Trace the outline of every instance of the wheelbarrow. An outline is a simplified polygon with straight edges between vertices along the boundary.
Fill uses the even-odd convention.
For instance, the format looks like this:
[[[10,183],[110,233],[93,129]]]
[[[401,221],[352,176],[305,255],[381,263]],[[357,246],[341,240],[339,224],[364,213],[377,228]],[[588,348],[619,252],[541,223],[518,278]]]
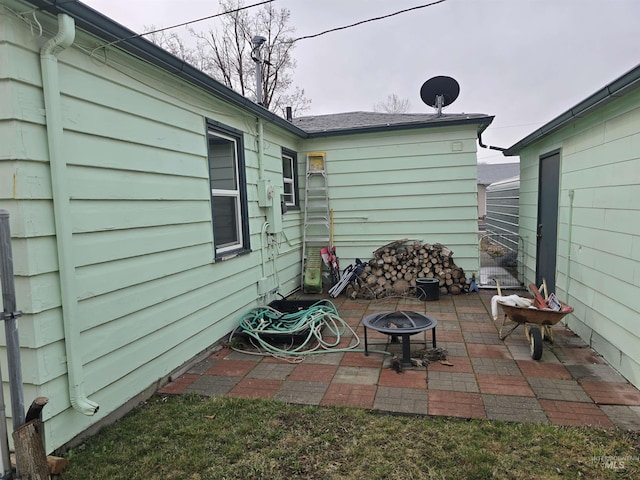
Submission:
[[[566,315],[573,312],[573,308],[565,304],[560,302],[561,308],[560,310],[530,308],[503,304],[499,302],[505,314],[499,332],[500,339],[503,340],[511,334],[518,326],[523,325],[526,337],[530,345],[531,356],[533,360],[540,360],[543,350],[543,340],[547,340],[553,344],[553,332],[551,327],[559,322]],[[516,325],[507,325],[507,318],[515,324]],[[498,287],[499,296],[501,294],[499,286]],[[505,328],[509,329],[503,334]]]

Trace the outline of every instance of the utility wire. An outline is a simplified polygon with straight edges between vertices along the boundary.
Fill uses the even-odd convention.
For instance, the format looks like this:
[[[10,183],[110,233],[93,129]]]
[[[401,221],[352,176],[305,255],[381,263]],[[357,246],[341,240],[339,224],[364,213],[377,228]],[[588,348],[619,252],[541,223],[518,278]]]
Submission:
[[[101,48],[105,48],[119,43],[125,41],[133,39],[175,28],[222,16],[258,6],[273,2],[275,0],[266,0],[261,2],[245,6],[204,17],[163,28],[130,36],[128,37],[122,38],[95,48],[94,50]]]
[[[384,19],[404,13],[436,5],[444,2],[447,0],[438,0],[430,3],[409,8],[385,15],[364,20],[348,25],[340,27],[333,28],[316,34],[299,37],[291,41],[293,43],[302,40],[314,38],[329,33],[350,28],[366,23]]]
[[[264,1],[216,14],[192,20],[178,24],[122,38],[97,47],[94,50],[111,46],[125,41],[168,30],[210,19],[262,5],[271,3],[275,0],[264,0]],[[316,34],[299,37],[284,43],[293,43],[298,41],[318,37],[330,33],[355,27],[363,24],[388,18],[405,13],[443,3],[448,0],[437,0],[427,4],[415,6],[385,15],[364,20],[349,25],[333,28]]]
[[[527,126],[536,125],[540,125],[544,123],[544,121],[537,121],[539,122],[535,122],[522,124],[507,125],[501,126],[493,126],[492,125],[491,130],[499,129],[512,128]]]

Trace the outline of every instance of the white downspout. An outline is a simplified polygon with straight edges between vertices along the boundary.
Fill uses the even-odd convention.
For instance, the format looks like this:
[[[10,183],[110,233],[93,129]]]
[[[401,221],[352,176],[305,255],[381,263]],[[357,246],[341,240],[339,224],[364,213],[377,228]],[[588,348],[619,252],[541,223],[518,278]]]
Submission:
[[[84,393],[84,385],[83,368],[80,348],[80,327],[77,317],[77,301],[75,267],[72,252],[72,230],[70,208],[70,197],[66,178],[67,166],[63,149],[63,127],[57,55],[73,43],[75,36],[75,24],[73,18],[65,14],[58,14],[58,33],[44,44],[40,52],[41,68],[51,175],[61,295],[70,402],[74,409],[86,415],[93,415],[98,411],[99,405],[89,400]]]
[[[572,258],[571,254],[572,244],[573,212],[574,208],[574,200],[575,190],[571,188],[568,192],[569,198],[568,230],[567,237],[567,256],[566,279],[566,302],[570,304],[570,295],[571,273],[571,262]],[[569,318],[564,323],[569,327]]]

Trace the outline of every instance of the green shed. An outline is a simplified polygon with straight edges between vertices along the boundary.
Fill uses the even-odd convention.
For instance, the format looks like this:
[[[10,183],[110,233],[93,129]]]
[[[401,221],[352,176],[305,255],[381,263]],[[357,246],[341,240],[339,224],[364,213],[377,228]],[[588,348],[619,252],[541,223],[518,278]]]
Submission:
[[[640,65],[615,80],[507,149],[505,155],[520,155],[520,235],[525,238],[525,282],[540,284],[544,278],[561,299],[576,309],[565,322],[634,385],[640,386],[640,205],[637,200],[640,195]]]

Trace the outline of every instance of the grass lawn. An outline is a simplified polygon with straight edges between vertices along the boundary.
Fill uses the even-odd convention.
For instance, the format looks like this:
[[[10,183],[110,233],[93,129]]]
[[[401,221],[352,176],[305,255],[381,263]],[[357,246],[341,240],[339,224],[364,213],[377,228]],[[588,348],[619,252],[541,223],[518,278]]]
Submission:
[[[497,478],[520,479],[575,478],[596,479],[601,478],[640,479],[640,436],[620,431],[535,424],[516,424],[497,421],[397,416],[356,409],[301,406],[270,401],[229,398],[201,398],[197,396],[162,397],[156,396],[67,454],[71,464],[61,476],[61,480],[124,480],[287,479],[480,479]]]

